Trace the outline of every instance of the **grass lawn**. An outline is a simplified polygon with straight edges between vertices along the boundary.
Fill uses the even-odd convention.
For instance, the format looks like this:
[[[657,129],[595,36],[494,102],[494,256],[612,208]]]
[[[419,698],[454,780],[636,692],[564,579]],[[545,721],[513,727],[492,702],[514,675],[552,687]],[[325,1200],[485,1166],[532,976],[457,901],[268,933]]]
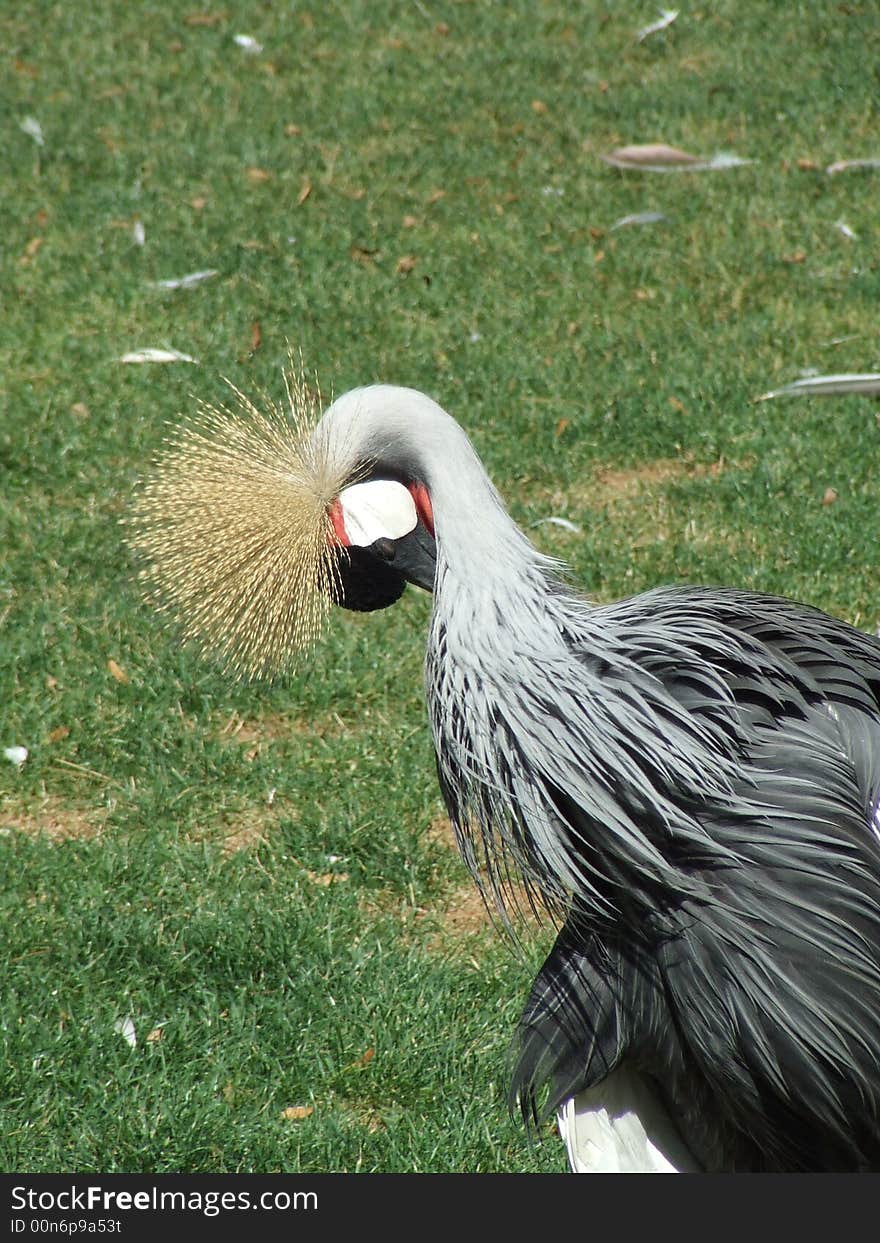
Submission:
[[[448,834],[434,773],[420,678],[430,598],[413,590],[386,614],[334,616],[331,632],[298,674],[273,684],[237,684],[181,646],[142,603],[120,526],[135,484],[179,412],[226,399],[224,381],[279,395],[288,342],[301,350],[327,394],[379,379],[427,390],[466,426],[516,518],[599,600],[669,581],[720,582],[800,597],[871,630],[877,626],[878,426],[870,397],[753,400],[802,372],[865,372],[879,367],[878,170],[824,171],[837,159],[879,156],[877,87],[880,23],[874,4],[688,3],[669,29],[637,43],[635,33],[658,16],[653,3],[472,2],[187,5],[24,1],[3,7],[3,310],[0,325],[0,958],[0,1169],[38,1171],[563,1171],[565,1154],[550,1125],[532,1144],[506,1113],[507,1042],[553,929],[526,927],[519,954],[486,921]],[[714,172],[618,171],[599,158],[622,144],[664,142],[701,156],[730,151],[753,162]],[[198,362],[121,364],[121,355],[148,347],[179,350]],[[216,274],[186,289],[155,284],[209,269]],[[614,228],[620,217],[651,211],[663,221]],[[2,756],[12,745],[29,749],[20,767]]]

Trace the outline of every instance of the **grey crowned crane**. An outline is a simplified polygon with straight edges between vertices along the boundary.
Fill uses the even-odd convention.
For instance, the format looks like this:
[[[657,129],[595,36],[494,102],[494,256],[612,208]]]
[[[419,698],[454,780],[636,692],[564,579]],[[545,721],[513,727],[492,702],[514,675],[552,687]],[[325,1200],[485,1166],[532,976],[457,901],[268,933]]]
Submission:
[[[516,1036],[511,1101],[529,1123],[556,1112],[573,1169],[585,1171],[857,1171],[880,1170],[880,641],[807,605],[741,590],[664,587],[610,605],[594,606],[565,583],[557,563],[538,552],[510,518],[465,433],[434,401],[414,390],[379,385],[341,395],[310,429],[258,413],[244,398],[245,418],[210,409],[166,450],[136,506],[134,538],[161,604],[183,617],[186,634],[216,648],[239,670],[266,670],[315,637],[328,601],[368,611],[392,605],[410,582],[434,593],[426,657],[426,692],[440,784],[464,860],[490,903],[505,905],[513,877],[558,918],[559,935],[530,992]],[[310,405],[302,384],[290,392],[295,413]]]

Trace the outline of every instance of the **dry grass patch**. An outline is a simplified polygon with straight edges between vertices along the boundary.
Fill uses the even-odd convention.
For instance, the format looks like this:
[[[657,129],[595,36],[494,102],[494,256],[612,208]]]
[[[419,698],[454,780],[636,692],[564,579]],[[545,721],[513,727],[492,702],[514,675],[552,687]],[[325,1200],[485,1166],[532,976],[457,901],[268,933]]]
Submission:
[[[611,465],[597,466],[585,482],[573,489],[553,491],[544,502],[556,511],[576,517],[583,511],[601,512],[611,523],[624,529],[629,547],[642,547],[678,537],[692,544],[721,545],[732,552],[757,551],[756,543],[747,530],[728,531],[719,527],[716,518],[704,524],[696,518],[669,491],[674,484],[696,480],[716,479],[731,470],[749,470],[754,464],[753,457],[735,461],[722,458],[708,465],[684,457],[660,459],[631,468],[619,468]]]
[[[30,836],[44,836],[55,842],[71,840],[90,840],[100,836],[106,825],[108,810],[67,802],[59,796],[46,794],[26,806],[20,803],[4,803],[0,810],[0,832],[18,832]]]
[[[322,739],[332,739],[354,732],[358,726],[344,719],[336,712],[307,719],[289,716],[279,713],[269,713],[258,718],[244,718],[235,712],[216,727],[221,740],[239,745],[245,749],[245,758],[253,759],[275,743],[284,742],[294,736],[301,737],[307,736]]]
[[[449,818],[444,815],[431,821],[424,835],[425,839],[431,843],[435,843],[453,851],[457,851],[458,847],[453,826]]]
[[[679,482],[706,479],[715,479],[732,469],[748,469],[753,461],[733,462],[722,457],[710,464],[696,462],[687,456],[679,458],[662,458],[630,468],[618,468],[609,464],[597,466],[583,485],[565,495],[552,498],[589,509],[615,509],[635,503],[642,507],[653,498],[664,497],[670,484]]]
[[[438,925],[437,931],[427,943],[430,950],[439,950],[448,947],[449,942],[472,937],[493,925],[493,917],[477,887],[472,883],[466,883],[455,888],[447,897],[439,911],[425,910],[423,918],[432,918]]]
[[[227,831],[222,839],[221,850],[224,856],[229,856],[244,850],[253,850],[266,843],[267,839],[264,829],[265,826],[254,818],[245,819],[242,824]]]
[[[427,942],[427,948],[433,952],[447,951],[459,945],[463,949],[467,949],[474,938],[503,924],[499,913],[487,905],[475,882],[468,878],[447,894],[437,908],[428,908],[418,911],[416,918],[422,921],[428,919],[436,925],[436,930]],[[546,925],[546,920],[534,910],[525,887],[512,883],[507,896],[507,904],[512,931],[521,939],[529,938]],[[427,839],[453,851],[458,851],[454,828],[447,817],[441,817],[431,822],[426,834]]]
[[[593,508],[619,504],[658,491],[674,481],[719,476],[726,467],[723,459],[709,465],[696,463],[683,459],[658,459],[633,468],[619,469],[609,466],[600,467],[595,470],[582,498],[583,502]]]
[[[488,908],[477,886],[468,875],[446,891],[436,902],[426,906],[414,905],[409,897],[384,889],[379,891],[371,890],[359,896],[359,906],[366,917],[372,919],[394,917],[401,927],[401,936],[409,938],[414,929],[430,928],[425,944],[430,952],[471,952],[473,940],[491,930],[500,931],[502,922],[498,913]],[[531,935],[546,922],[533,912],[525,888],[511,885],[509,899],[511,926],[520,939]],[[453,827],[447,817],[438,817],[429,824],[424,834],[426,840],[459,855]]]
[[[268,841],[275,823],[275,812],[270,806],[251,808],[235,812],[226,811],[217,814],[215,823],[208,825],[196,825],[186,836],[190,842],[209,842],[219,844],[222,854],[227,857],[244,850],[254,850]]]
[[[490,931],[494,933],[511,932],[518,942],[526,942],[545,933],[549,927],[549,918],[535,911],[524,888],[518,885],[511,885],[506,896],[507,915],[505,920],[491,905],[487,906],[481,893],[473,882],[469,881],[455,887],[437,908],[429,908],[419,913],[418,919],[430,921],[436,928],[425,943],[430,952],[471,951],[474,942]]]
[[[373,1134],[387,1130],[387,1125],[379,1111],[361,1102],[353,1100],[337,1100],[332,1103],[331,1109],[345,1125],[364,1129]]]

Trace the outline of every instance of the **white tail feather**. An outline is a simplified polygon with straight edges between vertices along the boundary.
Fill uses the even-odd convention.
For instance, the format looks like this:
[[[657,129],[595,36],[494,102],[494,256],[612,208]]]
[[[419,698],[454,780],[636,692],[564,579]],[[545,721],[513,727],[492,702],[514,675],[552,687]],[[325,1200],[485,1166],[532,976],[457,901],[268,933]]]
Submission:
[[[686,1148],[661,1103],[645,1079],[629,1068],[619,1068],[596,1086],[568,1099],[558,1112],[557,1118],[560,1132],[566,1144],[571,1170],[576,1173],[660,1173],[699,1172],[700,1168]]]

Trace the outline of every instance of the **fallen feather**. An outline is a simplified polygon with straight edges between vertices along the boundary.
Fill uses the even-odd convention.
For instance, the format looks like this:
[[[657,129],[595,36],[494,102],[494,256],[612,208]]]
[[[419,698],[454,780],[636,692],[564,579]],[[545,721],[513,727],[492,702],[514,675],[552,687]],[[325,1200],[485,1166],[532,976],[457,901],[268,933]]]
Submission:
[[[107,666],[109,671],[115,680],[121,684],[129,684],[130,678],[116,661],[111,657],[107,662]]]
[[[251,54],[260,54],[263,50],[263,45],[251,36],[242,34],[238,34],[234,36],[234,42],[245,51]]]
[[[696,171],[709,170],[724,170],[729,168],[745,166],[754,163],[754,160],[744,157],[740,157],[732,153],[719,152],[709,158],[709,160],[701,163]]]
[[[880,158],[864,158],[860,159],[842,160],[833,163],[827,167],[826,172],[829,175],[834,175],[841,172],[853,169],[867,169],[880,168]]]
[[[43,244],[44,238],[38,235],[29,240],[22,254],[19,259],[19,263],[24,266],[30,264],[38,253]]]
[[[134,222],[132,229],[132,239],[135,245],[141,247],[145,244],[145,231],[143,223],[139,219]]]
[[[880,373],[865,373],[861,374],[842,374],[809,376],[791,383],[779,389],[767,392],[754,400],[763,401],[781,396],[812,395],[832,395],[855,394],[871,395],[880,394]]]
[[[618,148],[608,154],[599,156],[603,161],[616,168],[658,172],[719,170],[749,164],[754,161],[728,153],[717,153],[710,157],[696,156],[665,144],[633,144]]]
[[[829,341],[821,343],[823,348],[828,347],[835,347],[848,342],[859,338],[863,334],[859,333],[853,333],[847,335],[831,339]]]
[[[600,157],[606,162],[618,167],[673,167],[690,166],[699,162],[699,158],[681,150],[662,143],[631,144],[616,149],[609,154]]]
[[[26,747],[18,745],[4,747],[4,757],[19,768],[24,764],[28,757],[29,752]]]
[[[127,364],[185,362],[198,363],[197,359],[187,354],[171,349],[146,348],[141,350],[133,351],[120,356],[117,361]]]
[[[581,534],[581,528],[571,521],[561,517],[553,516],[549,516],[537,520],[531,525],[536,526],[547,524],[551,524],[562,528],[575,534]]]
[[[295,1121],[302,1120],[310,1116],[314,1111],[314,1106],[299,1105],[294,1106],[288,1106],[280,1111],[280,1118],[286,1121]]]
[[[26,116],[20,122],[20,127],[22,131],[33,139],[37,145],[44,146],[45,142],[42,127],[39,121],[35,118],[31,116]]]
[[[679,14],[679,10],[661,10],[661,15],[656,21],[640,29],[636,34],[635,41],[639,43],[643,41],[653,34],[658,33],[670,26],[677,18]]]
[[[130,1047],[134,1049],[137,1045],[137,1038],[134,1023],[130,1015],[124,1018],[116,1021],[114,1025],[114,1030],[123,1037]]]
[[[219,270],[213,269],[208,269],[191,273],[179,278],[173,278],[148,282],[152,287],[166,290],[187,289],[199,284],[217,275]]]
[[[630,226],[638,226],[651,224],[665,221],[669,218],[662,213],[657,211],[646,211],[644,212],[627,215],[620,218],[610,227],[609,231],[613,231]]]
[[[857,240],[857,235],[846,223],[839,219],[835,224],[835,228],[846,238],[849,240]]]

